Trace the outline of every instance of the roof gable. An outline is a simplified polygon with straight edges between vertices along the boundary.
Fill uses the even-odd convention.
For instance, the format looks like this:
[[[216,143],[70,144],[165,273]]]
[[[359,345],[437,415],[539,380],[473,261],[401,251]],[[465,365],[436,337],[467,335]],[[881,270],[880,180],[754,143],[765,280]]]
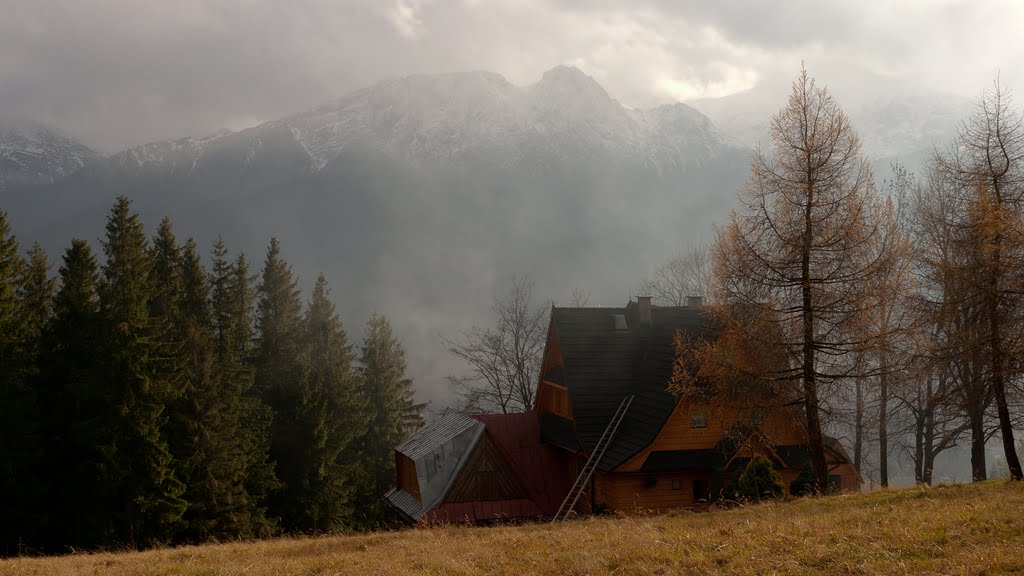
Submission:
[[[553,327],[557,330],[567,387],[570,393],[577,437],[584,449],[589,450],[596,444],[622,399],[629,394],[634,394],[634,400],[599,466],[602,471],[611,471],[653,442],[676,405],[676,398],[667,391],[675,356],[674,339],[677,329],[697,335],[709,332],[709,324],[698,309],[683,307],[652,307],[652,321],[649,325],[640,322],[637,304],[631,303],[624,308],[552,308]],[[616,316],[624,317],[626,328],[617,328]]]

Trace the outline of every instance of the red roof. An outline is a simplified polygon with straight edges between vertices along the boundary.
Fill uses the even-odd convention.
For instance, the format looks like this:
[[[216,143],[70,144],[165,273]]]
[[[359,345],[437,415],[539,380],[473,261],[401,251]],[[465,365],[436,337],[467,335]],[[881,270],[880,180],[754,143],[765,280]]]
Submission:
[[[553,515],[557,510],[572,486],[572,479],[569,474],[569,459],[574,457],[566,452],[541,442],[539,420],[536,413],[476,415],[472,417],[484,423],[486,432],[495,443],[515,472],[530,497],[532,507],[524,506],[521,500],[473,503],[487,506],[483,515],[470,515],[481,519],[503,516],[513,517],[520,516]],[[448,508],[448,504],[438,508]]]

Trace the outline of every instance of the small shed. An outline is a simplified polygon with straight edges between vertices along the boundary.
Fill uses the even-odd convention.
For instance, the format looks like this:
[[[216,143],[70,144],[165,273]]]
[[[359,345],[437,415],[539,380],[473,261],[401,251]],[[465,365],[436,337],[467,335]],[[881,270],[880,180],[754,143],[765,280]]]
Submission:
[[[422,429],[394,450],[398,485],[385,495],[385,499],[404,515],[413,520],[418,520],[427,512],[442,502],[484,430],[484,423],[454,412]]]

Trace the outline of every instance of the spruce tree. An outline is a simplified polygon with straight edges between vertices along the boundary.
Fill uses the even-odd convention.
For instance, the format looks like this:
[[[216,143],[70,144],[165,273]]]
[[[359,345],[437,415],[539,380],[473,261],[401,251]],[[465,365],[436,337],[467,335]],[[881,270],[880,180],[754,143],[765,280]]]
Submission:
[[[359,360],[359,393],[367,404],[370,422],[362,439],[363,452],[361,460],[364,470],[359,498],[359,515],[365,523],[381,522],[385,517],[385,512],[380,498],[393,483],[394,467],[393,448],[407,438],[410,426],[421,420],[424,405],[414,403],[412,380],[406,377],[406,366],[403,347],[394,335],[390,324],[384,316],[375,313],[368,321]]]
[[[175,405],[175,430],[181,439],[171,445],[181,450],[174,455],[184,463],[185,499],[189,504],[184,516],[189,525],[185,535],[191,540],[200,541],[216,538],[252,537],[265,534],[262,511],[252,503],[246,487],[249,465],[243,428],[244,382],[239,381],[235,370],[224,370],[219,361],[224,356],[217,345],[218,331],[211,295],[211,283],[201,263],[195,242],[190,239],[180,251],[180,294],[173,306],[176,311],[181,344],[183,396]]]
[[[227,250],[222,239],[214,244],[212,276],[209,283],[211,331],[209,348],[213,355],[212,378],[218,387],[221,405],[219,421],[226,442],[230,443],[233,463],[229,474],[225,474],[222,482],[236,489],[233,508],[217,530],[226,531],[231,525],[239,537],[268,536],[275,532],[275,526],[266,516],[266,500],[270,492],[278,486],[269,459],[269,426],[272,414],[254,388],[254,375],[249,356],[251,352],[253,296],[247,262],[241,254],[234,264],[227,261]]]
[[[40,339],[44,329],[51,318],[57,279],[50,276],[50,266],[46,255],[40,244],[36,241],[28,252],[27,265],[23,267],[22,276],[19,285],[19,295],[23,332],[22,338],[25,343],[31,364],[35,364],[39,351]]]
[[[239,254],[232,265],[217,266],[215,257],[216,278],[213,293],[213,299],[217,328],[217,341],[224,344],[218,365],[241,392],[242,430],[243,449],[247,460],[247,491],[253,511],[253,530],[256,535],[267,536],[277,532],[280,525],[268,514],[269,498],[280,486],[270,454],[272,411],[255,381],[255,278],[251,275],[249,262],[244,254]]]
[[[148,274],[150,284],[149,313],[153,323],[173,332],[182,290],[182,251],[176,240],[170,219],[165,217],[161,222],[148,252],[150,263]],[[169,334],[162,337],[170,339]]]
[[[103,246],[106,259],[98,289],[102,326],[101,359],[105,373],[105,390],[111,411],[111,433],[103,447],[105,455],[103,480],[110,489],[107,498],[114,537],[127,544],[137,545],[169,540],[181,527],[186,502],[180,497],[185,488],[175,475],[173,459],[167,443],[165,406],[180,394],[172,378],[161,368],[167,368],[160,339],[163,328],[160,320],[150,315],[152,258],[147,254],[147,239],[140,218],[130,210],[130,201],[123,196],[118,198],[108,218]]]
[[[4,212],[0,211],[0,476],[0,509],[6,510],[4,522],[0,522],[0,551],[7,553],[19,553],[19,544],[32,537],[30,523],[33,515],[31,508],[32,468],[35,436],[34,419],[35,400],[25,381],[26,364],[23,349],[25,332],[18,293],[25,265],[18,253],[18,243],[10,229]]]
[[[367,419],[357,394],[355,376],[353,372],[354,354],[334,305],[330,300],[326,279],[322,274],[318,277],[306,315],[306,334],[310,363],[310,370],[301,422],[307,441],[303,501],[307,517],[303,520],[307,528],[315,531],[338,529],[351,523],[352,509],[359,459],[355,442],[365,432]]]
[[[21,446],[24,453],[19,465],[19,476],[31,479],[21,497],[29,516],[25,521],[33,532],[33,543],[39,545],[48,519],[41,509],[50,490],[53,477],[42,472],[43,462],[40,451],[43,442],[39,396],[40,379],[39,375],[42,346],[42,335],[51,315],[56,279],[51,277],[46,255],[37,241],[29,251],[18,282],[18,328],[17,361],[19,374],[15,376],[22,390],[19,401],[23,442]]]
[[[256,349],[256,385],[273,412],[270,453],[278,477],[283,484],[271,497],[271,515],[280,519],[282,527],[290,532],[306,528],[306,510],[300,496],[304,489],[304,470],[307,465],[305,438],[301,432],[308,368],[308,357],[305,344],[301,297],[290,267],[280,256],[280,245],[276,238],[271,240],[267,253],[259,289],[257,324],[258,339]]]
[[[88,548],[109,542],[108,509],[104,497],[107,489],[101,479],[106,473],[105,462],[108,456],[101,447],[109,443],[109,412],[103,387],[103,375],[97,359],[100,334],[97,296],[98,270],[96,260],[87,242],[75,238],[65,253],[59,272],[59,287],[53,299],[53,316],[44,333],[40,361],[39,387],[44,463],[42,474],[48,481],[49,494],[41,507],[48,520],[47,534],[43,543],[47,551],[58,552],[74,547]]]

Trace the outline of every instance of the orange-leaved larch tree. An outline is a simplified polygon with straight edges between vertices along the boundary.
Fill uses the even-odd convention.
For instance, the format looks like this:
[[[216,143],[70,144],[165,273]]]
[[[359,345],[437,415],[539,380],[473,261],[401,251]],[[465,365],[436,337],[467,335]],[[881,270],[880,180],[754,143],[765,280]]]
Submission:
[[[1024,117],[1012,107],[1009,93],[997,81],[993,89],[984,92],[973,115],[961,124],[951,147],[945,152],[935,154],[936,172],[949,182],[962,209],[955,214],[956,252],[971,254],[967,266],[949,266],[949,272],[970,279],[958,305],[978,307],[982,323],[972,351],[986,358],[984,380],[995,402],[1006,461],[1012,479],[1021,480],[1024,476],[1014,442],[1012,421],[1007,398],[1008,384],[1024,373],[1021,333],[1024,328]]]
[[[883,206],[877,199],[873,177],[849,120],[826,90],[817,86],[804,70],[793,85],[787,106],[772,118],[770,151],[756,150],[752,160],[752,174],[738,194],[738,203],[711,248],[712,266],[709,295],[716,304],[712,309],[722,325],[742,331],[752,347],[776,349],[786,362],[759,377],[788,388],[803,406],[809,451],[818,490],[824,492],[829,484],[822,427],[823,391],[848,382],[863,363],[855,362],[856,352],[868,347],[880,334],[850,329],[862,323],[872,303],[868,297],[869,285],[893,254],[882,225]]]

